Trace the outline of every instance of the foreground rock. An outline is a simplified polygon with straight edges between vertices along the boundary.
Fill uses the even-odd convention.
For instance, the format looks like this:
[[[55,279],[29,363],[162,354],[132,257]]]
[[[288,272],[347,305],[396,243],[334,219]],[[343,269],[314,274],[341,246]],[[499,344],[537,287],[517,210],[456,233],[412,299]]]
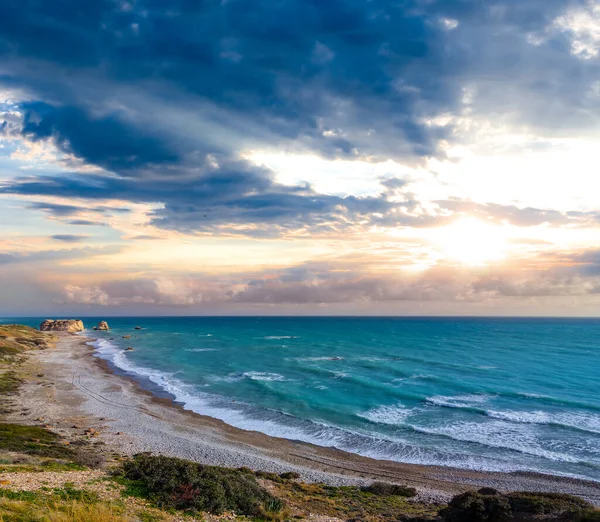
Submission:
[[[75,332],[79,332],[84,330],[84,326],[82,321],[73,319],[69,320],[52,320],[48,319],[41,323],[40,327],[40,331],[54,331]]]

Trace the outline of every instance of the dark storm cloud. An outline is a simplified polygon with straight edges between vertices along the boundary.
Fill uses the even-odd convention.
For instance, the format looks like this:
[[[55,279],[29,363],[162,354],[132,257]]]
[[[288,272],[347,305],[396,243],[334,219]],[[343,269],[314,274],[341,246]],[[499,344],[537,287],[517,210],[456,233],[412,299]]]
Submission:
[[[94,165],[125,174],[129,169],[174,162],[179,159],[174,152],[169,152],[158,139],[144,135],[143,129],[130,127],[112,115],[100,117],[92,115],[77,107],[53,107],[39,102],[22,104],[25,113],[22,131],[23,136],[33,141],[51,139],[63,152],[72,154]]]
[[[64,197],[78,197],[84,193],[88,199],[122,198],[134,202],[152,201],[160,195],[160,200],[165,204],[164,208],[153,212],[152,223],[163,228],[185,231],[204,230],[228,224],[271,224],[283,228],[295,229],[310,226],[333,224],[381,213],[388,214],[394,205],[383,198],[375,197],[358,198],[351,196],[345,198],[320,194],[308,187],[288,187],[275,182],[261,169],[255,167],[251,169],[244,164],[232,163],[226,172],[224,167],[194,179],[174,179],[167,183],[157,180],[142,180],[123,178],[111,178],[92,174],[74,177],[44,177],[5,185],[3,191],[24,195],[60,195]],[[36,203],[35,207],[63,215],[81,210],[77,207],[65,209],[62,205]]]
[[[62,218],[75,216],[83,212],[91,212],[105,215],[117,213],[129,213],[131,209],[125,208],[115,207],[97,206],[92,208],[88,208],[80,206],[60,204],[45,202],[34,202],[27,205],[29,209],[41,210],[55,217]],[[83,220],[72,220],[73,224],[78,224],[82,225],[95,224],[95,222]]]
[[[586,226],[600,222],[600,212],[561,212],[549,209],[523,208],[509,205],[483,204],[460,200],[436,200],[437,208],[430,212],[417,212],[419,205],[410,192],[403,192],[407,184],[395,178],[382,181],[382,192],[379,196],[367,197],[324,195],[316,192],[309,186],[290,187],[274,182],[269,172],[257,167],[250,168],[243,162],[232,162],[194,178],[172,178],[169,183],[154,179],[120,178],[91,174],[63,177],[24,178],[5,183],[0,191],[22,195],[80,197],[84,193],[89,200],[123,199],[136,203],[150,202],[159,197],[165,207],[152,211],[150,223],[161,228],[190,233],[215,231],[259,237],[269,237],[293,230],[307,229],[315,233],[338,232],[358,227],[357,222],[361,222],[363,227],[375,226],[390,227],[432,227],[448,225],[461,216],[474,216],[491,223],[509,223],[516,226],[527,227],[550,223],[555,226]],[[46,211],[57,217],[72,216],[84,210],[104,214],[130,211],[126,208],[97,206],[86,209],[76,206],[35,202],[29,207]],[[240,225],[256,225],[250,228],[239,228]],[[387,198],[390,194],[395,197],[393,201]],[[85,221],[78,224],[95,224]]]
[[[597,60],[582,60],[571,53],[569,33],[547,31],[552,21],[569,7],[587,5],[583,0],[408,1],[404,2],[344,0],[233,1],[143,0],[129,3],[104,0],[45,2],[6,0],[0,3],[0,84],[24,92],[29,101],[21,103],[20,135],[31,141],[51,141],[63,152],[105,170],[96,174],[45,177],[8,183],[0,190],[19,194],[61,196],[93,199],[114,198],[143,203],[164,203],[153,215],[154,224],[167,229],[202,231],[214,226],[271,224],[287,228],[315,227],[326,230],[363,217],[375,225],[439,225],[440,217],[411,214],[416,202],[407,201],[396,215],[385,195],[377,198],[343,198],[318,194],[309,187],[289,187],[275,183],[271,173],[236,158],[239,151],[258,140],[260,146],[307,149],[327,157],[416,160],[424,156],[440,155],[440,140],[454,140],[452,125],[432,126],[424,121],[441,113],[462,111],[465,86],[473,89],[470,104],[480,114],[502,112],[524,124],[552,129],[591,123],[598,105],[586,96],[600,72]],[[527,211],[508,216],[512,220],[528,224],[562,218],[550,211]],[[15,134],[15,119],[2,127]],[[388,182],[387,190],[400,190],[399,182]],[[444,18],[455,20],[453,31],[444,25]],[[534,46],[531,35],[540,37]]]

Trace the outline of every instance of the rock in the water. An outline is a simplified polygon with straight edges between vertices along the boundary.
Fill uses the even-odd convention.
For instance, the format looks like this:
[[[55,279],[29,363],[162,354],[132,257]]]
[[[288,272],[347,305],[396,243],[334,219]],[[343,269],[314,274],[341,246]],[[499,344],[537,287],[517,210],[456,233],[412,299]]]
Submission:
[[[51,320],[49,319],[40,324],[40,331],[56,331],[75,332],[79,332],[84,330],[84,326],[82,321],[73,319],[69,320]]]
[[[143,328],[139,326],[135,326],[134,330],[135,329],[136,330],[140,330]]]
[[[106,321],[102,321],[98,323],[97,329],[106,331],[110,329],[107,322]]]

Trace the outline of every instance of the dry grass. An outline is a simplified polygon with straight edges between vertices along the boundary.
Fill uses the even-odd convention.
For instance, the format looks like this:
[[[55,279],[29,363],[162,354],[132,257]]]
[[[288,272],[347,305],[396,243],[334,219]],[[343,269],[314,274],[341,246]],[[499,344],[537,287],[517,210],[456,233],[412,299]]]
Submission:
[[[91,504],[75,501],[54,501],[40,504],[31,502],[6,499],[0,499],[0,522],[132,522],[136,519],[123,514],[123,510],[115,505],[103,503]]]

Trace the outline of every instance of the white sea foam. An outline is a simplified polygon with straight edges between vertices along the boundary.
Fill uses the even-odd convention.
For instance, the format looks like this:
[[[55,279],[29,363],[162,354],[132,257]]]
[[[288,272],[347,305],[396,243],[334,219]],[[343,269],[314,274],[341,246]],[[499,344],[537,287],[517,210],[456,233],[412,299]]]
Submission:
[[[410,425],[414,430],[423,433],[445,436],[457,441],[474,442],[490,447],[513,450],[522,453],[539,457],[558,462],[579,463],[579,459],[566,454],[551,451],[542,446],[536,436],[534,431],[524,426],[514,425],[499,420],[484,422],[459,422],[441,426],[426,426]]]
[[[600,416],[584,412],[558,412],[534,411],[501,411],[489,410],[485,412],[489,417],[516,423],[550,425],[557,425],[600,434]]]
[[[488,401],[490,397],[486,395],[477,395],[473,394],[471,395],[449,396],[435,396],[426,398],[426,401],[432,404],[445,407],[454,408],[471,408],[478,407]]]
[[[193,349],[186,349],[183,351],[190,352],[204,352],[219,351],[218,349],[214,348],[197,348]]]
[[[291,360],[311,362],[328,361],[337,361],[344,360],[344,358],[343,357],[333,356],[321,356],[317,357],[299,357],[289,358],[286,360]]]
[[[249,371],[251,372],[244,372],[242,375],[247,378],[258,381],[286,381],[287,379],[283,376],[279,374],[275,373],[263,372]]]
[[[404,424],[406,419],[412,414],[412,410],[408,409],[401,404],[398,404],[394,406],[386,406],[386,405],[377,407],[362,413],[358,413],[358,416],[376,423],[392,425],[400,425]]]

